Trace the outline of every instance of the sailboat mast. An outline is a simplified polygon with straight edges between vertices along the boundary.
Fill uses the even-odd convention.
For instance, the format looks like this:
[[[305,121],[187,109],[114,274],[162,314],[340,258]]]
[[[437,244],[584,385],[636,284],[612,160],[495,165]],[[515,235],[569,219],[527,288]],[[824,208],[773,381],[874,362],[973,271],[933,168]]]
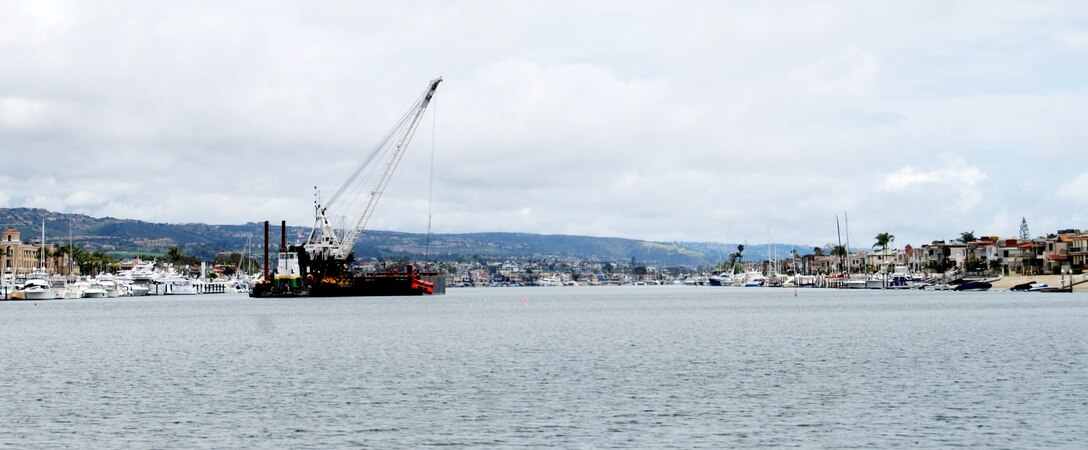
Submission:
[[[43,274],[46,270],[45,259],[45,222],[44,218],[42,222],[41,233],[41,267]]]
[[[836,227],[838,246],[841,247],[842,245],[842,241],[841,230],[838,216],[836,214]],[[840,269],[842,269],[841,266]]]
[[[67,252],[68,256],[68,270],[67,277],[70,282],[71,280],[72,271],[73,249],[74,245],[73,244],[72,229],[71,220],[69,223],[69,247]]]
[[[846,236],[846,245],[847,261],[847,265],[848,273],[852,271],[852,263],[850,257],[849,231],[848,220],[848,216],[846,211],[844,211],[844,221]]]

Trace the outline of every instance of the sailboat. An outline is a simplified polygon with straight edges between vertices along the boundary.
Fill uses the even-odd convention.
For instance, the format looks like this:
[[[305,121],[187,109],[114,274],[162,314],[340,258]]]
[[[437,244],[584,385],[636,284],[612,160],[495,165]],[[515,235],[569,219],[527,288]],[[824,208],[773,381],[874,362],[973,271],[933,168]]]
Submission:
[[[64,288],[60,292],[60,298],[71,299],[77,299],[82,298],[83,294],[80,288],[81,286],[77,285],[72,269],[74,260],[73,250],[74,248],[74,242],[72,234],[72,224],[69,220],[69,238],[68,249],[66,252],[68,260],[67,263],[67,274],[64,281]]]

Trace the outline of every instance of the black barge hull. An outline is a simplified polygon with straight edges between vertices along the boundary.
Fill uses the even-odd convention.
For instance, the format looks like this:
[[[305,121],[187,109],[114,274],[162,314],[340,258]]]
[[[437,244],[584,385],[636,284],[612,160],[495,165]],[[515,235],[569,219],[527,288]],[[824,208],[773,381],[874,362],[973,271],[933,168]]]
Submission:
[[[424,276],[414,276],[406,274],[398,274],[381,273],[354,276],[349,283],[325,283],[319,282],[301,289],[292,289],[286,286],[280,287],[270,283],[257,284],[250,293],[251,297],[265,298],[286,297],[356,297],[441,295],[445,293],[445,278],[439,275]],[[430,293],[421,281],[430,284]]]

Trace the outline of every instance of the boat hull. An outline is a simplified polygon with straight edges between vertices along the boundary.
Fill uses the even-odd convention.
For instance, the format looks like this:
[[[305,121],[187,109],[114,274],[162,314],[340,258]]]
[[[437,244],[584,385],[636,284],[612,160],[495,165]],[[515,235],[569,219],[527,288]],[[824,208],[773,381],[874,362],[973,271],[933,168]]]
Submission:
[[[321,282],[315,283],[307,289],[295,290],[284,288],[279,288],[270,283],[262,283],[255,285],[250,294],[251,297],[296,297],[300,296],[317,297],[360,297],[383,296],[417,296],[445,293],[444,278],[437,276],[422,276],[405,273],[373,273],[354,276],[346,283],[327,283]]]
[[[16,291],[16,293],[23,292],[19,299],[28,300],[51,300],[56,299],[53,290],[25,290],[23,291]],[[13,294],[12,298],[17,299],[17,296]]]
[[[982,291],[990,289],[992,287],[992,283],[981,281],[970,281],[961,284],[953,289],[956,291]]]
[[[189,285],[168,285],[165,291],[165,295],[196,295],[199,293],[195,286]]]

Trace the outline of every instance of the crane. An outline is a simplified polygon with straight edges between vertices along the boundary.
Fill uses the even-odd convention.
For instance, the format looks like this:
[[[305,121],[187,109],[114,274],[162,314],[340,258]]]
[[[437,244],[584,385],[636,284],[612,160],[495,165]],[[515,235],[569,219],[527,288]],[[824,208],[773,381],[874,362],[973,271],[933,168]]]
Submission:
[[[362,234],[393,172],[398,165],[412,137],[442,78],[438,77],[430,81],[425,91],[375,147],[349,173],[347,177],[327,200],[323,201],[319,193],[315,195],[315,223],[303,247],[310,261],[326,268],[318,271],[330,275],[330,264],[341,266],[354,260],[352,249],[355,243]],[[352,220],[345,222],[340,234],[329,217],[336,217],[335,212],[343,212],[345,217],[354,212]],[[373,179],[372,185],[364,182]]]

